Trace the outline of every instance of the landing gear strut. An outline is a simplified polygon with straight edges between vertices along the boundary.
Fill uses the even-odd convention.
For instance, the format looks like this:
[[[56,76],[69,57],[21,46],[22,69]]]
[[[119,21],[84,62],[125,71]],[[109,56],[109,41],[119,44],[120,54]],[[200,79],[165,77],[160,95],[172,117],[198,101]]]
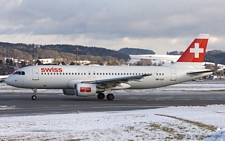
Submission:
[[[114,95],[111,93],[107,95],[107,99],[111,101],[114,100]]]
[[[104,99],[105,98],[105,94],[100,92],[100,93],[97,94],[98,99]]]
[[[37,89],[33,89],[33,93],[34,95],[33,94],[31,98],[33,99],[31,100],[36,100],[37,99],[36,92],[37,94]]]

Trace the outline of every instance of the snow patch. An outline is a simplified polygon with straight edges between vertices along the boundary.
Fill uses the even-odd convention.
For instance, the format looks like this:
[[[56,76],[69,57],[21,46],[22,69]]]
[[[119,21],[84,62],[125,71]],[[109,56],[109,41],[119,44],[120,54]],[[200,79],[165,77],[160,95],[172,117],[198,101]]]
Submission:
[[[4,105],[0,105],[0,110],[8,110],[16,108],[14,107],[16,106],[10,106]]]
[[[0,117],[0,138],[3,140],[76,140],[141,140],[202,140],[206,139],[207,140],[214,139],[225,140],[224,136],[225,124],[225,105],[211,105],[206,107],[198,106],[171,107],[165,108],[144,110],[109,112],[103,112],[83,113],[81,110],[79,113],[69,114],[40,115],[34,116],[3,117]]]

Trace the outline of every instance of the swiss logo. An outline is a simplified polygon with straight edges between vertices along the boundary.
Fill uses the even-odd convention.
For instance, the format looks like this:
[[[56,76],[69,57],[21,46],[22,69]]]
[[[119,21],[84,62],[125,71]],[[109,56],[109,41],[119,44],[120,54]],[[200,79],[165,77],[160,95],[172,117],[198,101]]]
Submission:
[[[53,68],[41,68],[41,72],[62,72],[64,70],[61,68],[57,68],[51,67]]]
[[[194,48],[190,48],[190,53],[194,53],[194,58],[199,58],[200,53],[204,53],[204,49],[200,47],[199,48],[199,43],[195,43],[195,44]]]
[[[80,92],[91,92],[91,87],[80,87]]]

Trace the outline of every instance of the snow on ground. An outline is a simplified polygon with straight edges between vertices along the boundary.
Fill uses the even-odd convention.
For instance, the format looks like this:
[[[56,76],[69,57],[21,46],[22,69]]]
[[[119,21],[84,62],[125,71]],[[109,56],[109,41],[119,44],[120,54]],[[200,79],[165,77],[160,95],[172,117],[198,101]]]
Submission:
[[[225,105],[211,105],[204,107],[199,106],[181,107],[172,107],[156,109],[132,111],[114,112],[103,112],[83,113],[82,111],[72,114],[43,115],[10,117],[0,117],[0,140],[105,140],[181,140],[208,140],[206,141],[216,140],[225,141]],[[156,93],[162,91],[167,91],[171,92],[178,91],[225,91],[225,85],[221,84],[185,83],[156,89],[138,90],[115,91],[115,95],[117,93],[130,94],[130,92],[138,94],[139,93]],[[0,93],[5,92],[14,92],[29,93],[33,91],[26,89],[14,88],[3,83],[0,86]],[[62,93],[62,90],[38,90],[42,93]],[[0,105],[0,110],[10,110],[16,107],[14,106],[10,106]]]
[[[10,106],[4,105],[0,105],[0,112],[2,110],[6,110],[13,109],[16,107],[14,106]]]
[[[225,105],[213,105],[209,106],[203,107],[198,106],[190,107],[172,107],[157,109],[116,112],[103,112],[83,113],[82,111],[72,114],[41,115],[31,116],[3,117],[0,117],[0,139],[3,140],[91,140],[135,140],[205,140],[203,139],[210,140],[214,139],[221,140],[225,140]]]

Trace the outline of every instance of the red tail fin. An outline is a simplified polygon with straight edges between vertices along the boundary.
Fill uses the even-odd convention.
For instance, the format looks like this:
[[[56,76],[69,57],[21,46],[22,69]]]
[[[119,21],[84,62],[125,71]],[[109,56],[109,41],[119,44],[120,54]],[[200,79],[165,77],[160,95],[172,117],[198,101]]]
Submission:
[[[181,56],[178,60],[177,62],[202,62],[204,61],[204,57],[206,52],[206,49],[208,41],[209,34],[201,34],[196,38],[195,39],[186,50]]]

